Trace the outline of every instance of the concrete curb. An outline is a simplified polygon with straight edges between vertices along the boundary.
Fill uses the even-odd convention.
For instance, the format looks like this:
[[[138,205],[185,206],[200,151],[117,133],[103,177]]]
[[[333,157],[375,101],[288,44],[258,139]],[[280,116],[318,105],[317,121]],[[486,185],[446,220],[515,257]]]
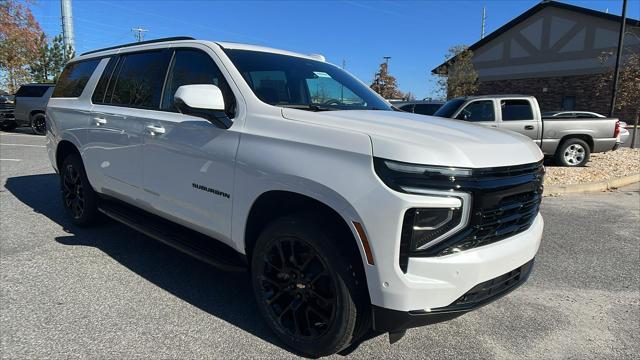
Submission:
[[[640,173],[631,175],[609,180],[598,182],[581,184],[561,185],[555,185],[545,186],[543,196],[548,196],[569,194],[593,192],[597,192],[604,191],[632,184],[640,181]]]

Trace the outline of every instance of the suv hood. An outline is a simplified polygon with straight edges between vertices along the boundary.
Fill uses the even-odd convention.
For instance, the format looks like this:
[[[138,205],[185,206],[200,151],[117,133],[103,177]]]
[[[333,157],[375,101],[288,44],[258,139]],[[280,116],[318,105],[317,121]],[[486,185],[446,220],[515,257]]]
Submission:
[[[462,121],[395,111],[352,110],[340,111],[312,112],[303,110],[283,108],[282,113],[284,118],[327,126],[338,127],[367,134],[371,138],[374,156],[382,158],[412,163],[473,168],[493,167],[515,165],[537,162],[543,158],[542,152],[529,138],[511,131],[495,129]]]

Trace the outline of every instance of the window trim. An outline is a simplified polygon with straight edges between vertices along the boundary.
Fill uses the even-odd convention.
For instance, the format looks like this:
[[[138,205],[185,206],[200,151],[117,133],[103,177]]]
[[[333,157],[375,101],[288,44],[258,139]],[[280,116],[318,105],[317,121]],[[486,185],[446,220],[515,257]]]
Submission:
[[[91,104],[99,105],[138,109],[142,110],[166,112],[174,114],[182,114],[178,111],[161,108],[164,100],[164,94],[169,74],[174,64],[176,51],[183,50],[187,50],[201,52],[209,58],[217,68],[229,87],[236,103],[236,112],[234,117],[229,119],[232,120],[238,118],[238,98],[230,84],[229,76],[224,73],[220,64],[215,61],[214,57],[201,48],[186,46],[180,46],[176,47],[165,47],[126,52],[102,56],[100,59],[107,57],[114,57],[117,61],[111,74],[105,91],[105,95],[102,102],[94,103],[90,97]],[[117,81],[112,83],[115,74],[117,73],[116,80],[119,76],[126,56],[134,54],[152,52],[161,52],[164,51],[171,51],[171,58],[164,75],[161,94],[160,103],[157,108],[148,108],[144,107],[119,104],[113,104],[110,102],[105,102],[107,95],[112,98]],[[95,93],[95,86],[93,90]]]

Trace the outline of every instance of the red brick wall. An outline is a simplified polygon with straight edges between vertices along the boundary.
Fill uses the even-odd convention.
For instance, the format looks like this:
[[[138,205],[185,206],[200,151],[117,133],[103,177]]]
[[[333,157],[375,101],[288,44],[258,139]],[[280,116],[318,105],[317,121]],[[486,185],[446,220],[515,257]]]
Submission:
[[[477,95],[500,94],[519,94],[535,96],[539,103],[542,111],[562,110],[562,104],[564,96],[575,96],[575,110],[592,111],[608,116],[611,101],[610,88],[605,89],[602,94],[596,96],[598,75],[580,75],[578,76],[555,77],[484,81],[480,81]],[[630,124],[634,123],[635,109],[629,107],[616,112],[614,116]]]

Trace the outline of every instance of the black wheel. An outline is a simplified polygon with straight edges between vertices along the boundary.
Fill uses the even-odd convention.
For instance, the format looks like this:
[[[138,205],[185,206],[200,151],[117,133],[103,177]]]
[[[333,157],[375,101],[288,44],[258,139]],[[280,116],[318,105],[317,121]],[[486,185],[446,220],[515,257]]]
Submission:
[[[45,135],[46,131],[46,124],[45,115],[41,113],[36,113],[38,114],[33,115],[31,119],[31,127],[34,133],[38,135]]]
[[[75,225],[86,226],[93,224],[99,217],[99,213],[97,209],[98,197],[88,181],[81,158],[78,154],[70,154],[64,159],[60,172],[63,205]]]
[[[363,287],[364,281],[358,281],[356,273],[353,269],[353,262],[362,260],[345,258],[332,241],[336,235],[308,217],[283,217],[270,224],[260,235],[252,255],[251,265],[254,291],[260,311],[268,324],[280,339],[289,347],[304,355],[316,357],[333,354],[347,347],[362,332],[361,325],[367,323],[368,309],[364,302],[366,295]]]
[[[562,166],[573,167],[578,167],[585,166],[589,159],[590,155],[590,147],[585,141],[576,138],[572,138],[564,141],[558,149],[555,155],[555,161]]]
[[[1,123],[0,124],[0,130],[5,131],[10,131],[14,130],[17,126],[17,123],[14,121],[5,121]]]

